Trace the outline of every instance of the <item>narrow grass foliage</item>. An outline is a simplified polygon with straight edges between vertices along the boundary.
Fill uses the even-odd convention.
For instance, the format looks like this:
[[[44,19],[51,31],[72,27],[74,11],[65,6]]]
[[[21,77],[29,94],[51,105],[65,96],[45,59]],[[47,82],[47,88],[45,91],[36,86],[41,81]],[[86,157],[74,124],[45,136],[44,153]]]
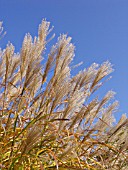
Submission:
[[[71,63],[73,59],[75,46],[71,43],[71,37],[61,34],[56,44],[52,46],[47,58],[46,64],[43,59],[46,50],[46,46],[49,41],[47,37],[51,31],[49,22],[44,19],[40,25],[39,24],[38,36],[33,39],[30,34],[26,34],[23,41],[22,47],[19,53],[15,53],[15,48],[11,43],[7,44],[6,49],[0,50],[0,169],[3,170],[55,170],[124,170],[128,169],[128,120],[125,114],[123,114],[119,122],[114,125],[114,121],[115,121],[113,113],[117,110],[118,102],[114,100],[114,91],[109,91],[101,100],[97,97],[94,97],[91,101],[92,96],[103,84],[113,70],[110,62],[105,62],[101,65],[94,63],[88,68],[84,69],[74,76],[71,75]],[[0,25],[0,30],[1,36],[3,30],[1,22]]]

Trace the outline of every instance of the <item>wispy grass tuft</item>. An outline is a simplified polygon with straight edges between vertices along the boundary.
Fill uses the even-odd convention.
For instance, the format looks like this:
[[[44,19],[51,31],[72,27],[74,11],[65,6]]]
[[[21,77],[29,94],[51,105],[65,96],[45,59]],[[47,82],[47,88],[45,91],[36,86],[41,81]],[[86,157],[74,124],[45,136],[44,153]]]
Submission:
[[[90,67],[85,69],[74,76],[71,76],[71,68],[70,64],[74,57],[74,46],[71,42],[71,37],[61,34],[56,44],[52,46],[49,54],[47,58],[47,62],[43,64],[43,56],[48,42],[47,37],[51,31],[49,22],[43,20],[39,27],[38,36],[33,39],[29,33],[25,35],[20,53],[15,53],[15,48],[10,42],[6,48],[0,51],[0,154],[0,169],[19,170],[31,170],[29,169],[52,170],[56,169],[59,170],[106,170],[124,170],[128,169],[128,120],[125,114],[123,114],[119,122],[115,125],[113,124],[115,120],[113,115],[118,107],[118,102],[114,100],[114,92],[109,91],[101,100],[97,97],[90,101],[94,92],[98,90],[103,84],[105,78],[108,79],[108,77],[113,70],[111,65],[108,61],[100,65],[93,63]],[[0,31],[2,34],[3,28],[0,22]]]

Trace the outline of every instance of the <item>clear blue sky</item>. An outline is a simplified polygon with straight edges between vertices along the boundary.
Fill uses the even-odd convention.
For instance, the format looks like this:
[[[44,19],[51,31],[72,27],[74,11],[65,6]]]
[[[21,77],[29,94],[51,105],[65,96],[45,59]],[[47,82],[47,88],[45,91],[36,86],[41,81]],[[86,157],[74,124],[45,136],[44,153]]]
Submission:
[[[56,37],[60,35],[60,33],[66,33],[73,37],[73,42],[76,47],[76,54],[74,64],[82,61],[85,63],[78,69],[83,69],[84,67],[88,67],[92,62],[101,63],[108,60],[112,63],[115,70],[112,74],[113,78],[108,82],[104,86],[99,92],[101,96],[109,90],[114,90],[116,93],[117,91],[116,98],[120,102],[120,106],[119,110],[117,114],[118,119],[122,113],[128,113],[128,0],[0,0],[0,18],[4,23],[4,28],[7,32],[6,36],[0,41],[0,46],[5,48],[5,44],[9,41],[15,45],[17,51],[19,51],[22,43],[23,38],[26,32],[30,32],[33,36],[37,35],[38,25],[44,17],[45,18],[52,23],[50,24],[54,26],[54,32],[56,33]]]

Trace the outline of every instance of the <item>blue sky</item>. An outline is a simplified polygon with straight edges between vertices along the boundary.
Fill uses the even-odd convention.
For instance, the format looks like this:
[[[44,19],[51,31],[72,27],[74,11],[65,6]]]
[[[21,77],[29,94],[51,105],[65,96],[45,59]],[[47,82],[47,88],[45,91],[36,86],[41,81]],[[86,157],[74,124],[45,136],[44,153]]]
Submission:
[[[4,28],[7,32],[6,36],[0,41],[0,47],[4,48],[8,41],[12,42],[16,48],[16,52],[20,50],[23,38],[26,32],[30,32],[33,36],[37,35],[38,26],[42,19],[45,18],[54,26],[53,32],[57,33],[55,39],[50,43],[54,42],[61,33],[67,33],[73,38],[72,42],[76,45],[75,58],[73,64],[83,61],[83,65],[75,70],[74,73],[75,73],[79,70],[89,66],[94,62],[101,64],[104,61],[108,60],[112,63],[115,70],[112,74],[113,78],[105,84],[99,92],[99,95],[103,95],[109,90],[113,90],[117,93],[116,95],[116,99],[119,100],[120,104],[119,110],[116,116],[118,120],[122,113],[128,113],[128,0],[17,0],[0,0],[0,18],[3,22]]]

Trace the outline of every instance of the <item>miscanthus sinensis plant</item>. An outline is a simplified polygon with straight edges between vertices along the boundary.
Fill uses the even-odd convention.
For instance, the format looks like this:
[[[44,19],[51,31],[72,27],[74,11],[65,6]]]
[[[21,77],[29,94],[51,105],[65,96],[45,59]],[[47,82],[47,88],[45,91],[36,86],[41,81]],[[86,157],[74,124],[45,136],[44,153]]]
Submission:
[[[109,62],[105,62],[101,65],[93,64],[88,68],[81,71],[76,75],[72,77],[70,63],[72,62],[74,55],[74,46],[71,42],[71,37],[61,34],[56,44],[52,46],[47,58],[46,63],[43,63],[43,58],[47,42],[48,44],[47,36],[51,31],[49,22],[43,20],[39,27],[38,36],[33,39],[29,33],[25,35],[20,53],[15,53],[14,47],[10,42],[5,49],[0,51],[0,169],[3,170],[7,169],[10,170],[47,170],[51,169],[64,170],[106,170],[117,170],[121,169],[124,170],[128,169],[128,164],[127,160],[128,156],[128,119],[124,113],[117,124],[113,125],[114,119],[113,114],[117,108],[118,102],[111,99],[114,97],[114,92],[110,91],[100,100],[99,100],[98,96],[91,100],[93,93],[102,86],[104,80],[113,70]],[[1,33],[3,29],[0,23]]]

